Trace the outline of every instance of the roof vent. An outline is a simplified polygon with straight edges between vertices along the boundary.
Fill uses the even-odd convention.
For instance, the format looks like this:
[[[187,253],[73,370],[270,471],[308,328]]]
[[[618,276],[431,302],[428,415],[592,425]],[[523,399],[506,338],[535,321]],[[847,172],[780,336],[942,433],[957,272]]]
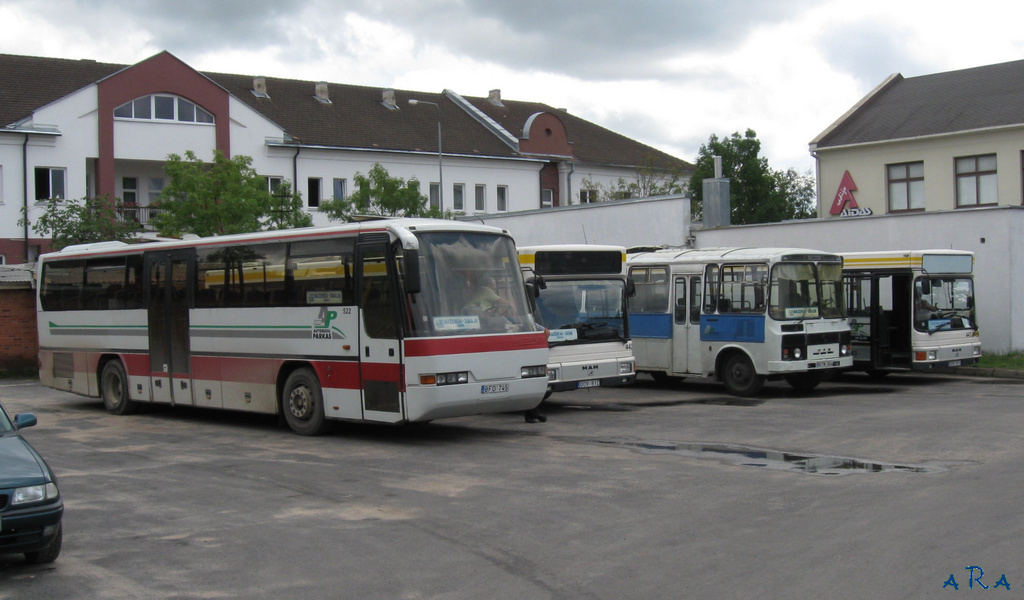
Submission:
[[[490,103],[496,106],[504,106],[501,100],[501,93],[500,89],[493,89],[489,91],[488,100]]]
[[[325,104],[331,104],[331,100],[329,98],[328,90],[328,86],[327,82],[322,81],[315,84],[315,94],[314,98],[319,102]]]
[[[390,110],[398,110],[399,107],[397,105],[395,95],[395,90],[392,88],[384,88],[382,91],[382,104]]]
[[[253,88],[251,91],[253,95],[259,98],[269,98],[269,94],[267,93],[266,80],[265,76],[255,76],[253,82]]]

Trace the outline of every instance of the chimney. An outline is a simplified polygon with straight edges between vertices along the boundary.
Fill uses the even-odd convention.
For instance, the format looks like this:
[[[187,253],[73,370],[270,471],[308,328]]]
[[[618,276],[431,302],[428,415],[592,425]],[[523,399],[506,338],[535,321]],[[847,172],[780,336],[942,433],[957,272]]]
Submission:
[[[328,86],[327,82],[322,81],[315,84],[315,99],[319,102],[325,104],[329,104],[332,102],[329,98],[328,90]]]
[[[259,98],[269,98],[269,94],[267,93],[266,80],[265,76],[255,76],[253,82],[253,89],[251,90],[254,95]]]
[[[501,100],[501,93],[500,89],[493,89],[489,91],[488,100],[490,103],[496,106],[504,106]]]
[[[384,88],[382,91],[382,104],[390,110],[397,110],[398,108],[395,97],[395,90],[392,88]]]

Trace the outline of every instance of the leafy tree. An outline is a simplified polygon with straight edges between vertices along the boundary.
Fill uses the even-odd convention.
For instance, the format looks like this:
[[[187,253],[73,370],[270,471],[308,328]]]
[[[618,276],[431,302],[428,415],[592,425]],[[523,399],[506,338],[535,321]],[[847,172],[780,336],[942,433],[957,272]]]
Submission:
[[[268,191],[265,178],[257,174],[252,167],[252,157],[239,155],[229,159],[220,151],[215,151],[213,163],[205,163],[191,151],[187,151],[184,157],[174,154],[169,155],[163,169],[169,180],[157,201],[160,210],[152,217],[151,222],[162,236],[178,237],[189,232],[201,236],[219,235],[312,225],[312,217],[303,211],[301,198],[286,185],[274,196]]]
[[[50,237],[52,250],[58,250],[70,245],[106,241],[132,241],[143,228],[135,219],[131,218],[121,202],[107,197],[85,198],[79,201],[68,201],[52,198],[48,200],[44,212],[31,226],[38,235]],[[28,220],[22,208],[23,216],[19,224],[24,225]]]
[[[701,146],[694,174],[690,179],[693,219],[700,219],[703,215],[702,179],[714,177],[714,156],[722,157],[723,177],[730,179],[731,224],[745,224],[775,222],[791,219],[814,217],[814,180],[809,172],[802,175],[791,169],[784,171],[775,171],[771,169],[766,158],[760,156],[761,144],[753,130],[748,129],[742,137],[738,132],[720,140],[714,133],[710,137],[708,143]]]
[[[357,215],[402,216],[409,217],[450,217],[451,213],[441,214],[440,210],[429,206],[429,199],[420,193],[419,181],[415,178],[406,181],[399,177],[392,177],[384,167],[378,163],[374,163],[367,176],[357,172],[353,178],[355,191],[346,198],[336,198],[322,202],[318,210],[330,219],[340,221],[350,221]]]
[[[623,177],[619,177],[615,185],[608,186],[594,181],[589,178],[584,178],[581,183],[581,190],[596,190],[599,202],[632,198],[641,198],[651,196],[686,193],[688,183],[684,176],[683,168],[676,166],[668,167],[659,164],[653,156],[649,154],[644,156],[640,164],[636,166],[635,179],[629,180]]]

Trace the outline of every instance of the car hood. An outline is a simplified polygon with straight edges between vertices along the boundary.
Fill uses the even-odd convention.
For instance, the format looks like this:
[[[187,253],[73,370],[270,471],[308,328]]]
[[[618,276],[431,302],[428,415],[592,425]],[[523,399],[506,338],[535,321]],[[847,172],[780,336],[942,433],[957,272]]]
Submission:
[[[48,467],[27,441],[15,434],[9,433],[0,437],[0,488],[11,488],[29,485],[37,485],[50,480]]]

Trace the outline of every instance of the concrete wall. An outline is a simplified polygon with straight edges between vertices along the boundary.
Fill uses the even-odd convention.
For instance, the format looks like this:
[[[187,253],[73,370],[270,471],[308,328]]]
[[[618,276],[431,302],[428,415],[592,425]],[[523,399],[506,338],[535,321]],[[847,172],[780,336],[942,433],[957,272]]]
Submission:
[[[984,352],[1002,353],[1024,349],[1024,263],[1024,206],[1004,206],[1000,207],[849,218],[834,218],[762,225],[736,226],[693,231],[696,247],[703,248],[719,246],[794,246],[837,252],[946,248],[974,252],[977,307]]]
[[[686,244],[690,231],[690,198],[673,195],[528,211],[506,214],[477,215],[460,219],[508,229],[519,246],[548,244],[589,243],[627,246],[654,245],[680,246]]]

